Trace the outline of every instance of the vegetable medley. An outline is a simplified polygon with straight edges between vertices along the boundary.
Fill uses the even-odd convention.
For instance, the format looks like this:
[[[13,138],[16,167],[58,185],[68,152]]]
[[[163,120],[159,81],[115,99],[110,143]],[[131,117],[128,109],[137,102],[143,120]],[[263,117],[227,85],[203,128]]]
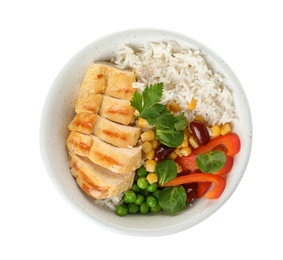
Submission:
[[[207,126],[201,116],[196,117],[188,126],[183,112],[180,113],[180,107],[174,102],[166,106],[159,103],[161,99],[163,87],[162,82],[145,88],[142,94],[135,92],[130,104],[139,112],[138,121],[138,125],[142,128],[143,132],[141,135],[142,145],[145,161],[144,165],[136,170],[135,180],[130,190],[126,191],[123,198],[123,203],[116,208],[116,214],[120,216],[137,213],[145,214],[149,212],[154,213],[164,211],[170,214],[175,214],[180,212],[186,207],[191,205],[193,201],[204,196],[207,199],[218,199],[224,190],[226,185],[226,181],[225,176],[231,171],[233,164],[233,158],[240,150],[240,140],[237,134],[232,133],[231,125],[227,123],[221,126]],[[188,105],[188,109],[193,110],[196,105],[197,100],[193,99]]]

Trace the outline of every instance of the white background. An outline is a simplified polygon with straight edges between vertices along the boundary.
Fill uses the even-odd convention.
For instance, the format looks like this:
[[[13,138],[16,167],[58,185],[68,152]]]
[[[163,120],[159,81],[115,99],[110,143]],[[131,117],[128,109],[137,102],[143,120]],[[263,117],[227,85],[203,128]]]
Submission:
[[[0,208],[0,259],[94,259],[102,257],[108,259],[163,259],[246,259],[283,259],[282,245],[283,221],[282,209],[283,205],[282,128],[282,96],[278,93],[282,89],[283,53],[282,26],[283,18],[280,1],[220,1],[216,0],[210,1],[156,1],[152,0],[132,1],[115,0],[93,1],[34,1],[1,1],[0,8],[0,71],[1,75],[0,110],[1,163]],[[111,232],[89,221],[71,208],[56,190],[42,163],[39,147],[39,130],[41,111],[50,86],[58,73],[73,55],[90,42],[110,33],[136,27],[151,27],[167,29],[186,34],[204,43],[218,53],[232,68],[242,83],[250,103],[254,131],[252,152],[249,164],[241,183],[228,202],[213,215],[193,228],[173,235],[161,237],[132,237]]]

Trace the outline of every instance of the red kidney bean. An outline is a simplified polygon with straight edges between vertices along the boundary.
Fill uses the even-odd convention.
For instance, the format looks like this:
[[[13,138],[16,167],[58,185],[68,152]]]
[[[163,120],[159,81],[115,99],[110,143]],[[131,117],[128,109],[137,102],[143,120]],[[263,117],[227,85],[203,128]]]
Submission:
[[[185,189],[187,196],[187,202],[192,202],[197,196],[197,191],[198,187],[197,183],[187,183],[189,184],[184,184],[183,186]]]
[[[165,160],[175,149],[176,148],[172,148],[167,146],[163,144],[160,144],[156,149],[155,151],[154,160],[158,162],[161,161]]]
[[[195,120],[190,123],[190,128],[195,139],[199,146],[200,145],[206,145],[210,139],[208,131],[206,126],[203,122]]]

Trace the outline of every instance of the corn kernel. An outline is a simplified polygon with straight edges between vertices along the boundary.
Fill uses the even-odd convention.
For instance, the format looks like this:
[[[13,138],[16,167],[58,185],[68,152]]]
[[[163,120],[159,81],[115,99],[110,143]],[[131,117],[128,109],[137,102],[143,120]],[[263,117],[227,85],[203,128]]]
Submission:
[[[141,138],[143,142],[150,141],[154,140],[155,138],[155,134],[153,130],[149,130],[141,134]]]
[[[154,173],[149,173],[146,177],[146,179],[148,182],[150,184],[158,182],[158,176]]]
[[[152,143],[148,141],[144,142],[142,145],[142,149],[144,153],[147,153],[151,151],[152,149]]]
[[[176,152],[174,151],[168,156],[168,160],[169,159],[175,160],[178,156]]]
[[[173,103],[169,104],[169,110],[173,112],[177,112],[180,111],[181,108],[180,107],[176,102],[171,102]]]
[[[182,171],[183,169],[182,168],[179,164],[175,163],[177,168],[177,173],[183,172]]]
[[[185,137],[189,137],[191,135],[189,130],[187,126],[184,130],[184,135]]]
[[[188,138],[185,136],[183,141],[181,145],[182,148],[187,147],[188,147]]]
[[[231,130],[231,125],[228,123],[225,124],[220,127],[220,131],[221,135],[225,135],[229,133],[230,131],[231,133],[232,128]]]
[[[158,140],[155,139],[151,141],[152,147],[152,149],[156,149],[157,148],[159,144]]]
[[[183,147],[182,149],[181,147],[180,153],[181,155],[179,156],[187,156],[191,154],[191,148],[189,147]]]
[[[178,155],[176,156],[180,156],[180,150],[182,149],[178,148],[177,148],[173,151]]]
[[[150,127],[150,125],[147,121],[147,120],[143,118],[139,118],[138,121],[138,126],[143,129],[146,128]]]
[[[202,116],[196,116],[194,120],[203,122],[204,124],[204,120]]]
[[[152,149],[152,150],[146,153],[145,156],[146,159],[151,160],[154,158],[155,151]]]
[[[199,146],[195,140],[193,136],[191,136],[189,137],[189,141],[190,145],[194,148],[197,148]]]
[[[192,98],[189,104],[188,103],[188,107],[190,110],[194,110],[195,109],[197,104],[197,100],[193,98]]]
[[[210,137],[211,135],[211,138],[214,138],[220,135],[220,127],[216,125],[214,127],[213,125],[210,129],[211,133]]]
[[[145,162],[145,167],[148,172],[155,172],[156,162],[155,160],[150,159]]]

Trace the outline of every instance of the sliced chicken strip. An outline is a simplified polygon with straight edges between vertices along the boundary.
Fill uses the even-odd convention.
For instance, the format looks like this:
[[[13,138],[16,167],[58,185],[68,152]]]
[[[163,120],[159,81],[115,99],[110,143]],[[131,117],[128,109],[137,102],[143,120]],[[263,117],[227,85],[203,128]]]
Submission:
[[[83,112],[75,115],[75,116],[71,122],[68,127],[70,131],[76,131],[85,134],[92,134],[93,132],[94,127],[100,117],[96,114]]]
[[[131,105],[129,100],[124,100],[115,98],[105,95],[104,94],[102,101],[99,113],[101,116],[115,122],[120,123],[124,125],[128,125],[134,122],[135,118],[135,110]]]
[[[81,134],[75,131],[71,131],[67,139],[66,144],[68,151],[75,153],[79,155],[88,157],[90,153],[90,151],[93,145],[93,140],[91,136],[89,135],[87,135]]]
[[[131,100],[134,93],[135,93],[136,89],[132,88],[132,83],[136,82],[136,75],[134,71],[120,70],[116,68],[111,64],[113,63],[108,63],[109,69],[107,76],[107,86],[104,94],[114,97],[126,100]]]
[[[82,96],[86,93],[91,93],[104,94],[107,85],[106,76],[108,70],[108,66],[92,63],[91,63],[87,70],[80,88],[79,91],[78,96]]]
[[[79,95],[75,103],[75,109],[76,113],[86,112],[91,113],[97,114],[98,113],[102,102],[102,97],[104,97],[100,94],[88,93],[84,93],[83,95]]]
[[[133,147],[136,145],[141,132],[141,129],[137,127],[126,126],[116,123],[113,122],[104,118],[100,117],[95,125],[93,132],[95,136],[99,137],[101,139],[106,142],[118,147],[129,148],[129,147]]]
[[[90,64],[87,71],[80,88],[78,96],[82,96],[86,93],[93,93],[106,94],[110,96],[127,100],[131,99],[135,91],[132,87],[132,83],[136,81],[136,76],[135,71],[123,70],[116,68],[114,64],[109,62],[103,61],[98,62]]]
[[[71,173],[75,177],[78,184],[84,192],[97,199],[112,198],[129,189],[133,183],[134,175],[134,171],[127,174],[119,174],[112,172],[105,168],[91,162],[88,158],[79,156],[69,152]]]
[[[69,130],[79,132],[85,134],[93,134],[101,139],[106,142],[118,147],[122,147],[127,148],[135,146],[137,142],[140,135],[141,129],[137,127],[125,126],[111,121],[101,117],[95,114],[87,113],[78,113],[73,119],[69,126]]]
[[[78,155],[84,156],[88,157],[91,161],[112,171],[118,173],[122,174],[126,174],[135,170],[140,167],[142,163],[142,159],[141,146],[132,148],[119,148],[105,142],[95,136],[90,135],[86,135],[73,131],[69,134],[66,144],[69,151]]]

